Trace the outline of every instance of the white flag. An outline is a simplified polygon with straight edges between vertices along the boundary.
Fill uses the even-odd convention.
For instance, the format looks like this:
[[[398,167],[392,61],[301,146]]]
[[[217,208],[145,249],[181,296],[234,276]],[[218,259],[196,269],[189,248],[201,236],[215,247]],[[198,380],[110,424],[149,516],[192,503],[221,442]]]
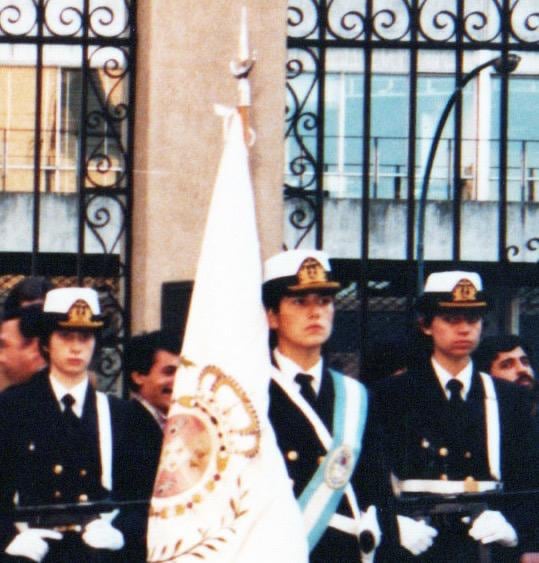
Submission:
[[[211,203],[191,302],[180,367],[177,373],[151,509],[148,531],[148,561],[154,563],[200,561],[242,563],[301,563],[308,560],[304,524],[267,416],[268,388],[271,371],[266,318],[261,302],[261,263],[253,196],[241,119],[237,110],[230,110],[225,122],[225,145]]]

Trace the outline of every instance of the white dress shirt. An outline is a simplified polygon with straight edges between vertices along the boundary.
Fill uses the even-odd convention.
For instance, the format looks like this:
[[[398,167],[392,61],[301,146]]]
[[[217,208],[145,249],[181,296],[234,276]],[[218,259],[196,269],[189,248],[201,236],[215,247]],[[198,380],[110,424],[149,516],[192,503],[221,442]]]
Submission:
[[[83,381],[71,388],[67,388],[63,385],[51,374],[49,377],[52,389],[62,412],[63,412],[66,406],[62,403],[62,399],[66,394],[70,394],[75,400],[72,409],[75,415],[80,418],[82,415],[83,408],[87,390],[89,383],[88,378],[84,379]]]
[[[320,358],[316,364],[307,370],[302,368],[292,360],[283,354],[275,347],[273,354],[275,360],[280,370],[285,376],[291,380],[300,393],[300,385],[295,380],[296,375],[299,373],[311,375],[313,379],[312,379],[311,384],[317,396],[321,386],[323,360]]]
[[[470,360],[467,365],[455,376],[452,375],[437,362],[434,357],[431,357],[431,362],[439,383],[448,399],[450,394],[447,388],[448,382],[454,379],[458,380],[462,384],[461,395],[462,399],[466,401],[471,386],[473,371],[473,364]]]

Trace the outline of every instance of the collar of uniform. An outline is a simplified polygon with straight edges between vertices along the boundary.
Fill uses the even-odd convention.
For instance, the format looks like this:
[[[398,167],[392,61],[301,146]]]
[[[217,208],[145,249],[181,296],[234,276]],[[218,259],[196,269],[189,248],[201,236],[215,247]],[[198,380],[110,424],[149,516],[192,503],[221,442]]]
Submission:
[[[63,385],[51,374],[49,378],[53,392],[60,406],[60,408],[63,412],[64,406],[61,400],[64,395],[68,393],[74,397],[75,401],[73,405],[73,411],[79,418],[82,417],[83,406],[87,390],[89,383],[87,378],[73,387],[67,388]]]
[[[295,377],[298,373],[303,373],[311,375],[313,378],[312,385],[317,396],[320,390],[321,383],[323,362],[321,358],[314,366],[307,370],[302,368],[292,360],[283,354],[275,347],[273,354],[276,362],[281,372],[292,381],[295,387],[299,390],[300,386],[294,381]]]
[[[140,395],[141,394],[136,393],[132,393],[132,398],[136,400],[142,404],[148,411],[156,421],[163,432],[165,427],[166,421],[166,415],[162,413],[159,409],[157,409]]]
[[[447,383],[451,380],[455,378],[461,382],[463,386],[461,393],[464,400],[467,398],[471,385],[473,370],[473,364],[470,360],[467,365],[455,376],[452,375],[437,362],[434,357],[431,357],[431,361],[434,371],[441,386],[447,398],[449,398],[449,392],[446,387]]]

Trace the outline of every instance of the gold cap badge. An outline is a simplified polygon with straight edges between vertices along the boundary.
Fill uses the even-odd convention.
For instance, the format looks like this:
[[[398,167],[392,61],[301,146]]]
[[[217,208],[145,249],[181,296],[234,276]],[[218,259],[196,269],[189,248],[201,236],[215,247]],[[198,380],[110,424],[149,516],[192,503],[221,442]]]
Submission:
[[[307,257],[301,264],[296,275],[297,280],[297,284],[288,287],[289,290],[298,291],[305,289],[339,289],[340,283],[328,280],[327,272],[319,261],[312,257]]]
[[[103,327],[103,321],[97,321],[92,319],[93,315],[90,307],[86,301],[79,299],[72,304],[67,313],[67,321],[58,321],[58,325],[63,328],[69,328],[78,329],[89,328],[93,329]]]
[[[478,290],[474,284],[468,279],[460,279],[451,292],[452,296],[452,301],[440,301],[440,306],[451,307],[467,307],[465,308],[474,307],[485,307],[487,303],[481,300],[477,300]]]

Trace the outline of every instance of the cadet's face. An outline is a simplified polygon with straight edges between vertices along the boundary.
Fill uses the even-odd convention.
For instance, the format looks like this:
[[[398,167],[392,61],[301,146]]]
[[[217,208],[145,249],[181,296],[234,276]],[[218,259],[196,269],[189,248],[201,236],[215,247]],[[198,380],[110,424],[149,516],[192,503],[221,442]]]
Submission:
[[[334,314],[334,297],[315,293],[309,293],[303,295],[283,297],[280,302],[279,312],[268,310],[268,319],[270,328],[276,330],[279,349],[286,354],[288,348],[302,350],[309,350],[319,348],[327,341],[331,334]]]
[[[94,334],[80,331],[62,330],[56,330],[50,335],[48,346],[49,360],[51,368],[65,377],[75,379],[86,375],[90,363],[92,358],[95,346],[95,338]]]
[[[499,352],[491,365],[490,373],[494,376],[520,385],[529,387],[533,386],[534,380],[534,373],[529,358],[522,348],[519,346],[512,350],[505,352]]]
[[[482,326],[482,320],[480,316],[465,314],[451,314],[435,315],[431,324],[429,327],[422,326],[423,332],[433,338],[434,353],[445,357],[452,360],[460,360],[469,356],[475,349],[479,342]]]
[[[36,357],[39,357],[39,348],[37,338],[25,339],[22,335],[19,328],[20,319],[11,319],[5,321],[0,324],[0,370],[9,382],[9,385],[25,381],[30,378],[39,366],[36,366]]]
[[[136,372],[132,374],[133,381],[139,385],[138,393],[153,406],[166,414],[169,410],[172,394],[175,374],[179,364],[179,355],[163,350],[158,350],[155,355],[153,364],[148,374],[141,374]]]

